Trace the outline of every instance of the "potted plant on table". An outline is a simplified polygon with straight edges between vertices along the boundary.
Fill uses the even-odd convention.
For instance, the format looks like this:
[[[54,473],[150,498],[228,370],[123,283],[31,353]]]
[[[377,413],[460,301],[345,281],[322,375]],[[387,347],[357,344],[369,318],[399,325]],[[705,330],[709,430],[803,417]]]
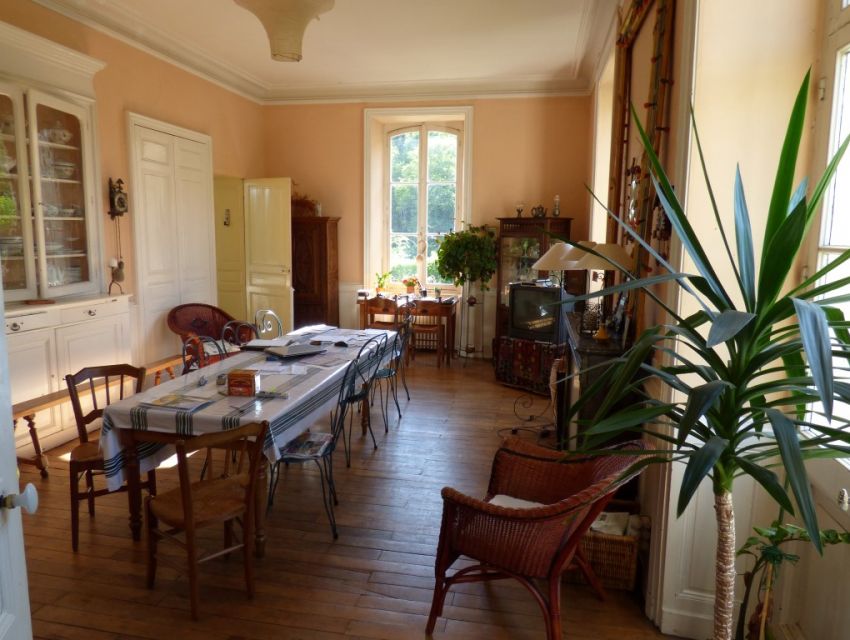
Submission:
[[[390,272],[385,272],[381,273],[375,273],[376,281],[376,293],[380,294],[386,287],[387,284],[391,275]]]
[[[733,493],[735,479],[747,474],[785,511],[797,515],[816,550],[823,549],[805,463],[806,459],[850,456],[850,420],[833,412],[835,402],[850,402],[850,379],[846,363],[833,365],[833,357],[850,358],[850,327],[837,305],[848,298],[837,291],[850,285],[850,277],[824,278],[850,259],[850,250],[844,251],[802,282],[783,289],[823,195],[849,142],[845,139],[807,200],[807,181],[793,188],[794,171],[803,130],[809,83],[808,73],[796,98],[784,142],[766,220],[760,263],[757,270],[749,214],[739,171],[734,185],[735,254],[730,247],[707,175],[706,182],[723,249],[707,251],[691,225],[635,113],[634,120],[650,162],[657,196],[697,274],[680,273],[625,223],[620,226],[668,272],[632,280],[574,299],[581,300],[638,288],[665,310],[669,321],[646,329],[623,356],[612,363],[571,407],[573,414],[599,392],[605,397],[583,434],[586,449],[593,450],[624,434],[644,433],[662,442],[649,459],[635,464],[677,461],[685,463],[676,510],[681,515],[704,480],[710,481],[714,493],[717,533],[713,640],[731,640],[735,596],[736,558]],[[655,295],[653,285],[673,281],[683,295],[694,297],[701,310],[684,318]],[[734,291],[719,277],[708,253],[727,257],[734,275]],[[671,391],[671,400],[645,392],[644,383],[653,379]],[[791,492],[786,489],[774,469],[783,467]],[[699,136],[695,134],[696,148],[706,172]]]
[[[419,279],[415,276],[408,276],[402,279],[402,283],[405,287],[408,294],[412,294],[415,292],[416,288],[420,286]]]

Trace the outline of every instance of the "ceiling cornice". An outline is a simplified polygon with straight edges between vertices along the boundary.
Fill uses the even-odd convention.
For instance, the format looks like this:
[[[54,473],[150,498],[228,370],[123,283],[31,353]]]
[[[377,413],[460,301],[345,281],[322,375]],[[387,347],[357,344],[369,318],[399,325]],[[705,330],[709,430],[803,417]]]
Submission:
[[[550,78],[523,78],[494,81],[482,79],[421,81],[405,83],[358,84],[306,87],[276,86],[268,84],[246,72],[185,44],[156,28],[140,22],[138,16],[116,4],[100,4],[98,11],[80,0],[33,0],[39,4],[217,85],[260,104],[304,104],[309,103],[444,100],[589,95],[591,86],[580,78],[580,66],[576,64],[572,78],[557,80]],[[585,0],[578,39],[586,43],[592,30],[596,12],[594,8],[595,0]],[[102,13],[103,6],[109,7],[109,14]]]
[[[88,5],[70,0],[33,0],[38,4],[143,51],[155,57],[256,102],[262,102],[267,90],[263,83],[242,70],[238,70],[220,60],[212,58],[203,52],[188,46],[149,25],[140,25],[137,16],[129,13],[117,5],[107,5],[112,14],[108,15],[93,11]]]

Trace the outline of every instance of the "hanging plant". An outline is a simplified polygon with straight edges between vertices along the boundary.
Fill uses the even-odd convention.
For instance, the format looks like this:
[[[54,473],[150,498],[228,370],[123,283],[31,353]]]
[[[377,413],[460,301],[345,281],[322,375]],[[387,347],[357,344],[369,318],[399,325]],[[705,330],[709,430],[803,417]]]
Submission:
[[[441,278],[452,282],[457,286],[461,286],[467,282],[480,282],[482,289],[487,290],[486,284],[497,270],[495,231],[485,226],[471,226],[467,229],[448,233],[438,240],[436,268]]]

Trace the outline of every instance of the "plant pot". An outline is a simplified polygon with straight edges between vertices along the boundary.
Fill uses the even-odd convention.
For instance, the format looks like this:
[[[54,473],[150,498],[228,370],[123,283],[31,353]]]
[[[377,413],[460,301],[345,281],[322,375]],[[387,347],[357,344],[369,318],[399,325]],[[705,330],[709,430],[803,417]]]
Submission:
[[[406,288],[406,293],[409,294],[414,294],[415,292],[415,287],[411,286],[407,287]]]

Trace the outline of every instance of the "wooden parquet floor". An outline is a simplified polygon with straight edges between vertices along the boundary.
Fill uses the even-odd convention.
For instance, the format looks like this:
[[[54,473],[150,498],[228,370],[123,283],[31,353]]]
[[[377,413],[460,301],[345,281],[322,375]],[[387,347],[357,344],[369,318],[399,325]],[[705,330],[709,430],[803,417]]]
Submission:
[[[201,621],[190,621],[183,557],[173,545],[161,545],[161,555],[173,555],[174,569],[161,564],[154,590],[145,587],[145,545],[131,542],[124,493],[99,499],[94,520],[81,515],[80,551],[71,553],[67,468],[59,450],[50,451],[51,476],[43,481],[32,467],[22,467],[22,482],[35,482],[42,502],[37,515],[25,518],[25,537],[34,633],[37,638],[72,640],[117,640],[173,638],[192,640],[302,640],[423,638],[432,593],[434,557],[441,516],[440,488],[448,484],[473,495],[483,495],[500,431],[516,424],[512,406],[519,392],[496,384],[490,365],[481,361],[437,370],[432,354],[422,354],[408,373],[412,399],[402,403],[403,419],[392,415],[387,435],[379,414],[373,418],[379,449],[373,450],[370,440],[355,433],[352,466],[347,470],[340,450],[334,461],[340,501],[337,516],[341,536],[334,543],[321,505],[319,479],[314,465],[294,465],[285,470],[268,523],[268,554],[256,563],[256,598],[246,598],[240,554],[206,563],[201,570]],[[543,617],[530,595],[518,585],[507,582],[459,585],[449,593],[434,639],[538,639],[544,637]],[[639,640],[664,637],[646,620],[633,596],[615,591],[601,604],[585,586],[568,585],[563,596],[564,637],[580,640]],[[174,468],[157,474],[161,490],[177,484]]]

